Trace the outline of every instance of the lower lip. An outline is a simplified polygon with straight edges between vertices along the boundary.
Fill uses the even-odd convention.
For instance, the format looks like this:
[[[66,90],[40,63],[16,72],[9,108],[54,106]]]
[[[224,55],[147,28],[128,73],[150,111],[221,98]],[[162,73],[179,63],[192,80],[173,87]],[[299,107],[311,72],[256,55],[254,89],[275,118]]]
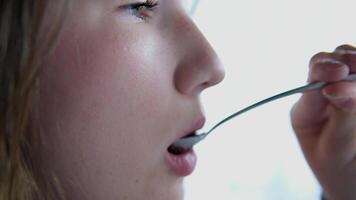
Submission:
[[[197,157],[194,151],[192,150],[189,151],[179,155],[175,155],[168,152],[167,153],[166,160],[168,165],[176,175],[184,177],[189,175],[193,172],[196,165]]]

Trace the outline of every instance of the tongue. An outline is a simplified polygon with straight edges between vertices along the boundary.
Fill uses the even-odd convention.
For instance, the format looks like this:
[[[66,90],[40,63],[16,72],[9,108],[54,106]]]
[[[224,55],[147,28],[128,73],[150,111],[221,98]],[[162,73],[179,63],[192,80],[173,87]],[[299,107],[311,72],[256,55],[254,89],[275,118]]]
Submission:
[[[185,150],[182,148],[181,148],[174,146],[173,147],[172,145],[168,147],[168,152],[175,155],[179,155],[184,153],[187,151]]]

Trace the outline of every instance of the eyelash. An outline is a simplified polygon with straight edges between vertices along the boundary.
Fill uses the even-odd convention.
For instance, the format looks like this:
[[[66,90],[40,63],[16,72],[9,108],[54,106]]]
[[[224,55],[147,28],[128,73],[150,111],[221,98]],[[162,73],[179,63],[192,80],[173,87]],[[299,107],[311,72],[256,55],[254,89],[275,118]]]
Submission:
[[[146,20],[151,17],[150,14],[150,12],[154,11],[154,9],[158,6],[158,2],[154,0],[147,0],[144,2],[140,2],[127,5],[126,5],[122,7],[130,13],[128,14],[130,14],[140,19],[145,20]]]

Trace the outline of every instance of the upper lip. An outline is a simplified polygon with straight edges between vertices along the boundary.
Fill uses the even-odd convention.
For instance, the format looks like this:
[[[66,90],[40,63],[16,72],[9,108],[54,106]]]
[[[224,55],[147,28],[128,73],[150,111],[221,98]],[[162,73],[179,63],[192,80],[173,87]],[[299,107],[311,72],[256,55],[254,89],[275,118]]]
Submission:
[[[191,134],[196,132],[197,130],[201,129],[204,125],[206,120],[204,116],[200,116],[202,117],[198,117],[195,121],[194,120],[191,126],[185,131],[180,135],[178,139],[185,137]]]
[[[180,132],[170,144],[168,147],[172,145],[174,143],[180,139],[185,137],[191,134],[194,134],[197,130],[202,128],[204,125],[206,120],[204,116],[202,115],[198,115],[200,116],[194,119],[196,120],[193,120],[189,128],[188,128],[184,131]]]

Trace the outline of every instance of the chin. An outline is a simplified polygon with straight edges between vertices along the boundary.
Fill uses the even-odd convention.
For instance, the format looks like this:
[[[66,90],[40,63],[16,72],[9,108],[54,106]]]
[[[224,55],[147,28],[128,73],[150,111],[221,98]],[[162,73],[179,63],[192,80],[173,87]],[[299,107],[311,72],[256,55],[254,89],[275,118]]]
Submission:
[[[142,199],[149,200],[183,200],[184,198],[184,191],[182,182],[180,179],[180,181],[170,187],[169,187],[166,185],[162,185],[158,187],[155,193],[149,192],[147,193],[149,194]]]

